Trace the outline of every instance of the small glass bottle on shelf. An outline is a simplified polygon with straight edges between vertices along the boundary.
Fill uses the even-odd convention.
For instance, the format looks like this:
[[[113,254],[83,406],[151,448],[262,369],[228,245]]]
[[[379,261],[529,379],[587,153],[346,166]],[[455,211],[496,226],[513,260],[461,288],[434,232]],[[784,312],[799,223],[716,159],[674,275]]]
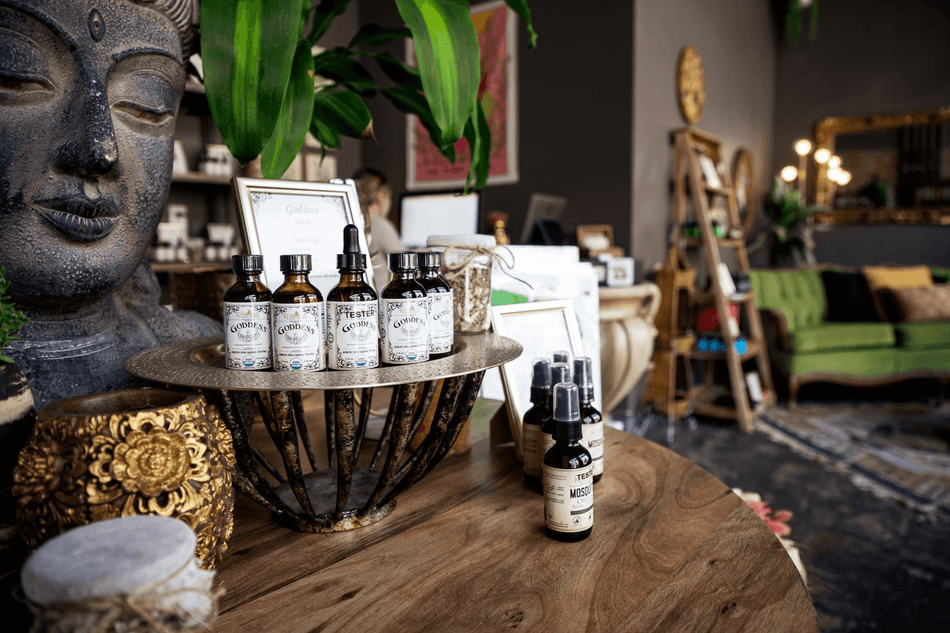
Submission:
[[[383,290],[380,299],[380,331],[382,364],[387,365],[400,365],[424,362],[429,360],[429,329],[428,314],[429,300],[425,289],[415,278],[418,267],[417,253],[406,252],[389,254],[389,267],[393,274],[391,280]]]
[[[604,438],[603,417],[601,412],[593,406],[594,396],[592,370],[592,361],[590,357],[579,357],[574,359],[574,368],[573,381],[578,387],[583,438],[582,443],[590,452],[593,462],[593,483],[599,482],[604,471]]]
[[[572,383],[559,383],[554,386],[555,445],[545,453],[542,467],[545,519],[545,531],[550,538],[560,541],[574,542],[586,539],[592,533],[593,517],[593,469],[591,455],[580,442],[582,435],[577,386]]]
[[[327,367],[333,370],[350,370],[374,368],[379,365],[378,312],[378,298],[374,289],[365,281],[366,256],[359,249],[357,226],[351,224],[344,227],[344,244],[343,253],[337,255],[337,267],[340,272],[340,282],[327,294],[327,322],[326,335],[328,355]]]
[[[223,312],[225,332],[224,354],[226,368],[238,370],[260,370],[272,368],[271,317],[271,292],[260,280],[260,275],[263,270],[263,257],[259,255],[233,255],[232,260],[232,269],[238,280],[225,293],[223,299]]]
[[[320,371],[326,368],[325,334],[325,308],[322,295],[309,281],[308,274],[312,268],[311,255],[307,254],[280,255],[280,267],[285,276],[284,283],[274,291],[272,298],[273,364],[274,371]]]
[[[549,405],[549,415],[544,421],[541,428],[539,452],[542,457],[555,443],[553,436],[555,425],[553,415],[555,403],[552,389]],[[570,366],[565,362],[556,362],[551,365],[551,384],[555,385],[562,382],[571,382],[571,371]]]
[[[452,353],[454,342],[454,325],[453,314],[454,304],[452,287],[440,272],[444,255],[440,252],[423,252],[418,254],[420,274],[416,279],[425,288],[429,301],[429,355],[432,360],[448,356]]]
[[[532,487],[541,488],[541,461],[543,456],[541,452],[540,439],[542,424],[552,416],[549,404],[551,396],[551,383],[550,360],[544,358],[534,359],[532,371],[532,382],[530,392],[530,400],[533,406],[524,413],[522,427],[523,469],[525,481]]]

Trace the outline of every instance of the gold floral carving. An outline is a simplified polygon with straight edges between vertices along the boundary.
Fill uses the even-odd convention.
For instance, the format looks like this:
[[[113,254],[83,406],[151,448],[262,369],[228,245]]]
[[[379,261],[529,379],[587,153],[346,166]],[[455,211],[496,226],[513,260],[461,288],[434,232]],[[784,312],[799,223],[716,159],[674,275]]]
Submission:
[[[33,548],[68,528],[98,520],[149,513],[183,519],[196,533],[198,541],[196,555],[206,568],[213,568],[226,550],[231,533],[234,497],[232,479],[235,460],[231,437],[215,408],[198,395],[163,391],[179,403],[114,413],[63,414],[43,409],[27,446],[22,450],[14,476],[14,494],[17,499],[17,517],[22,535]]]
[[[705,99],[704,71],[701,58],[697,50],[692,46],[686,46],[681,51],[678,60],[676,82],[677,98],[681,113],[688,124],[696,124],[702,116]]]

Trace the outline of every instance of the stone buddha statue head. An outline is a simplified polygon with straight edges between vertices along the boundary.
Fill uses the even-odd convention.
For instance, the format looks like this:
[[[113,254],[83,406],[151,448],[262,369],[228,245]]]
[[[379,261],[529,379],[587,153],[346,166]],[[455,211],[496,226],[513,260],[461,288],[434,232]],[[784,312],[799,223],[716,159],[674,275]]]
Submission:
[[[0,0],[0,266],[4,266],[14,302],[31,319],[8,349],[29,380],[38,406],[53,399],[131,386],[137,382],[121,368],[121,361],[133,351],[178,339],[215,332],[215,322],[197,315],[172,313],[159,306],[157,280],[143,259],[164,209],[172,173],[173,135],[185,80],[185,62],[190,53],[193,0]]]

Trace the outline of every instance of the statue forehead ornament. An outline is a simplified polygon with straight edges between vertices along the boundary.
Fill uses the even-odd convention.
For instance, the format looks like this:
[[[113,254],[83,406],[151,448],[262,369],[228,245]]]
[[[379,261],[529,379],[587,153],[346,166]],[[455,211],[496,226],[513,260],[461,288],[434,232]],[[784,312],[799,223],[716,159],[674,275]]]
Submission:
[[[94,8],[91,11],[88,18],[88,25],[91,37],[95,42],[99,42],[102,38],[105,32],[105,25],[104,18],[98,10]]]

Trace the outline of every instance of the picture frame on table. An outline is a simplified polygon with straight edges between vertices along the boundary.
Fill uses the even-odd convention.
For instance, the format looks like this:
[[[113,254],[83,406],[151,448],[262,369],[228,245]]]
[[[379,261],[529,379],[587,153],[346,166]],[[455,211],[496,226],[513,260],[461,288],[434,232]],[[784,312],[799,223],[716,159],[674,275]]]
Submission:
[[[515,340],[523,346],[523,352],[518,358],[501,366],[501,376],[512,434],[519,459],[523,457],[521,425],[525,412],[531,407],[530,396],[533,363],[536,358],[552,358],[554,351],[569,350],[572,359],[585,355],[572,299],[491,306],[493,333]]]
[[[261,280],[272,292],[284,281],[279,265],[280,254],[311,254],[313,267],[309,275],[311,283],[319,289],[324,298],[339,281],[339,272],[336,266],[336,255],[343,250],[343,228],[352,223],[358,228],[360,250],[366,256],[367,266],[365,272],[367,283],[373,286],[373,273],[368,246],[364,230],[364,219],[359,204],[355,184],[352,180],[338,180],[332,183],[287,181],[234,177],[231,181],[238,212],[238,220],[247,253],[263,255],[264,266]]]

